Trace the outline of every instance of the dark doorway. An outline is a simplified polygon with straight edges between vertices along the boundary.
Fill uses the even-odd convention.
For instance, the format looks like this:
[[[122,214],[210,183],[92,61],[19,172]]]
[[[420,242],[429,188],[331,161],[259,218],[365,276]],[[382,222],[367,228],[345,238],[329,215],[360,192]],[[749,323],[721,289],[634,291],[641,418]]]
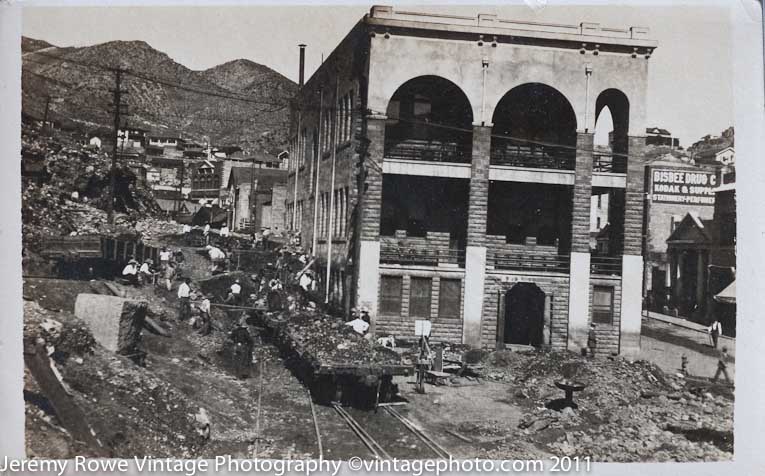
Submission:
[[[544,314],[545,293],[539,287],[532,283],[517,283],[507,293],[505,299],[505,312],[504,343],[509,344],[514,344],[538,346],[543,344]]]

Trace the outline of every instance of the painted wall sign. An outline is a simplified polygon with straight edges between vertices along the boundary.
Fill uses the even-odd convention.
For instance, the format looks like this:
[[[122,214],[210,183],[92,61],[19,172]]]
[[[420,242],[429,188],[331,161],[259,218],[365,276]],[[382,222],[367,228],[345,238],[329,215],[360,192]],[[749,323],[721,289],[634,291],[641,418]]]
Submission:
[[[714,205],[715,199],[714,188],[718,186],[717,175],[713,172],[676,169],[656,168],[651,171],[651,189],[650,193],[651,201],[657,203],[672,203],[706,205]]]

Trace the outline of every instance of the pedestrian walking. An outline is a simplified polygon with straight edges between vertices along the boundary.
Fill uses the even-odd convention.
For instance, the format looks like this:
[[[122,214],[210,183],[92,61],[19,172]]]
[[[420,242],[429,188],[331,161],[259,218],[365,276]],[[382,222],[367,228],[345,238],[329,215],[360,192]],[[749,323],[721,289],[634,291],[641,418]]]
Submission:
[[[718,344],[718,340],[721,333],[722,335],[722,328],[719,321],[715,316],[714,320],[708,329],[709,334],[711,337],[713,347],[717,350]]]
[[[160,271],[164,271],[168,264],[171,260],[172,254],[167,248],[163,246],[160,251],[159,255],[160,265]]]
[[[715,374],[711,382],[716,383],[721,373],[725,378],[725,379],[728,384],[732,383],[732,382],[728,373],[727,368],[730,359],[727,348],[726,346],[723,346],[718,361],[717,369]]]
[[[183,279],[183,283],[179,286],[178,290],[177,295],[179,299],[179,320],[184,321],[189,318],[191,314],[190,299],[191,290],[190,285],[190,278],[187,277]]]

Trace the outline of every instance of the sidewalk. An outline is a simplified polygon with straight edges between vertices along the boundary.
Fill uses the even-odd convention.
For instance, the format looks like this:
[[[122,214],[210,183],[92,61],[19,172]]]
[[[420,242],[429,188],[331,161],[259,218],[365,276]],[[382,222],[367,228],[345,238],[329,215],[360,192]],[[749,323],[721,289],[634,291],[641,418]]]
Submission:
[[[654,312],[647,311],[643,311],[643,316],[647,314],[649,318],[670,324],[701,332],[708,335],[708,327],[700,324],[683,319]],[[719,341],[720,345],[726,345],[730,348],[729,344],[735,345],[735,338],[722,335],[719,335]]]
[[[674,373],[680,370],[682,354],[689,358],[689,370],[692,375],[711,378],[716,370],[719,351],[712,348],[706,327],[701,325],[676,318],[656,313],[643,314],[643,327],[641,339],[641,357],[658,365],[665,371]],[[732,379],[735,373],[735,339],[721,336],[718,348],[727,347],[732,361],[729,365],[729,373]]]

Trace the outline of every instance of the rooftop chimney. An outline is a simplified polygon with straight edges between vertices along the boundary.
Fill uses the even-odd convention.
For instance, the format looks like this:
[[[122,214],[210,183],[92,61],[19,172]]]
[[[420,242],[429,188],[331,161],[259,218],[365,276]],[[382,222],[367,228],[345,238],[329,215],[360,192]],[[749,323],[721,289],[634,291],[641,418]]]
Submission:
[[[304,84],[305,57],[305,52],[306,44],[299,44],[300,51],[299,55],[299,87],[302,88]]]

